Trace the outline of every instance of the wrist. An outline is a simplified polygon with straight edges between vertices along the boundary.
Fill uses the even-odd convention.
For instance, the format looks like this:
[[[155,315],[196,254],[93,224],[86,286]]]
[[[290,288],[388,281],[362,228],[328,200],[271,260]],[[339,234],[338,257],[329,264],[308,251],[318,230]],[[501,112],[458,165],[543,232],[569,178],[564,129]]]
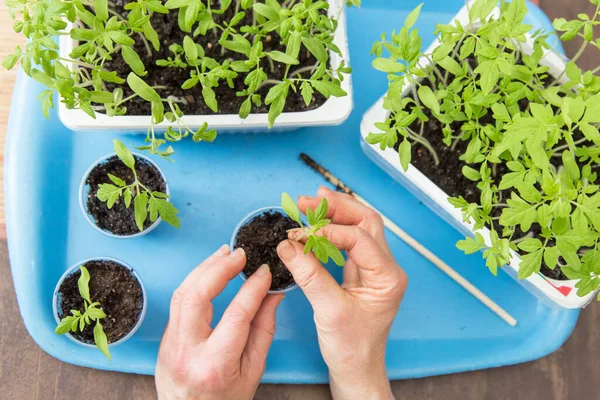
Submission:
[[[335,400],[352,400],[357,399],[387,400],[394,399],[387,373],[384,360],[378,366],[373,365],[349,372],[341,373],[338,371],[330,371],[330,388],[332,396]]]

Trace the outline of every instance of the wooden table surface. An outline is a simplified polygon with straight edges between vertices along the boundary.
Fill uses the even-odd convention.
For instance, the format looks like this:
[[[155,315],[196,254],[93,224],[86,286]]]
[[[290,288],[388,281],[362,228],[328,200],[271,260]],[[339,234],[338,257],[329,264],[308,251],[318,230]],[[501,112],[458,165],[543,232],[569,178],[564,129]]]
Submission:
[[[600,305],[594,305],[583,311],[573,335],[561,349],[546,358],[522,365],[424,379],[396,381],[392,384],[397,399],[462,400],[531,400],[594,399],[600,396],[600,368],[596,368],[596,359],[600,351]],[[19,313],[11,278],[6,241],[0,235],[0,397],[5,400],[56,399],[66,400],[89,399],[155,399],[153,377],[129,375],[93,370],[65,364],[47,355],[34,343],[26,332]],[[329,399],[328,387],[323,385],[304,386],[288,385],[262,385],[258,391],[256,399]],[[583,11],[593,11],[587,0],[541,0],[542,8],[552,17],[572,17]],[[0,144],[3,148],[13,83],[16,73],[0,69]],[[0,7],[0,59],[23,40],[12,31],[6,8],[3,3]],[[582,59],[581,65],[588,68],[597,66],[600,59],[598,53],[589,53]],[[4,235],[3,185],[0,185],[0,234]],[[0,155],[0,177],[3,176],[3,151]],[[567,45],[567,52],[572,55],[575,47]]]

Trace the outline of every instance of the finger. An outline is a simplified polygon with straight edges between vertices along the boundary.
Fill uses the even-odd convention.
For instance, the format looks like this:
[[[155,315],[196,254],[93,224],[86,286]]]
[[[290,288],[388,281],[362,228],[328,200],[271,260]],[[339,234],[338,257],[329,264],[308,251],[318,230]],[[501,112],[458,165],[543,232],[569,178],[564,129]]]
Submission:
[[[386,287],[393,280],[389,278],[398,273],[398,267],[395,261],[381,249],[377,242],[364,230],[361,227],[330,224],[319,231],[318,234],[324,236],[334,245],[338,248],[347,252],[349,258],[357,265],[358,277],[362,283],[368,287],[380,289]]]
[[[212,300],[222,292],[230,281],[242,271],[246,262],[246,257],[243,249],[237,249],[228,255],[222,254],[216,254],[203,263],[188,276],[174,295],[173,307],[179,307],[178,340],[190,341],[191,346],[207,339],[212,331],[210,327],[213,315]]]
[[[350,288],[357,287],[360,283],[358,268],[357,264],[350,259],[345,261],[347,261],[343,267],[343,281],[342,288]],[[303,244],[306,244],[308,237],[304,234],[304,230],[302,228],[299,228],[288,231],[288,238],[293,241],[296,241]],[[316,235],[322,235],[319,231]]]
[[[228,255],[230,251],[228,245],[223,245],[214,253],[204,261],[195,269],[186,278],[174,292],[171,299],[170,308],[169,320],[166,331],[170,331],[172,330],[177,331],[179,326],[179,322],[181,303],[183,296],[184,289],[183,288],[185,283],[193,279],[193,274],[198,274],[200,270],[204,269],[206,264],[212,263],[214,260]]]
[[[215,354],[220,354],[227,359],[240,359],[248,340],[250,330],[250,326],[270,288],[272,277],[268,266],[265,264],[258,269],[253,275],[248,278],[239,291],[226,310],[221,320],[218,324],[208,340],[207,345],[214,349]]]
[[[353,225],[360,226],[372,235],[382,249],[391,255],[385,236],[385,230],[381,216],[375,210],[362,204],[352,196],[347,194],[333,191],[323,186],[318,191],[316,198],[308,197],[300,197],[298,201],[298,205],[301,212],[306,213],[307,208],[315,209],[319,204],[322,198],[326,198],[328,202],[328,207],[327,218],[331,219],[333,223],[341,225]]]
[[[268,352],[274,339],[276,324],[276,313],[278,308],[285,296],[281,295],[268,295],[263,301],[257,314],[252,322],[247,344],[243,354],[242,359],[249,368],[256,368],[256,366],[264,365]]]
[[[315,310],[325,307],[329,304],[335,304],[343,300],[345,295],[343,290],[325,268],[316,258],[312,253],[303,254],[303,245],[294,241],[286,240],[279,244],[277,249],[278,255],[292,274],[295,281],[302,290]]]

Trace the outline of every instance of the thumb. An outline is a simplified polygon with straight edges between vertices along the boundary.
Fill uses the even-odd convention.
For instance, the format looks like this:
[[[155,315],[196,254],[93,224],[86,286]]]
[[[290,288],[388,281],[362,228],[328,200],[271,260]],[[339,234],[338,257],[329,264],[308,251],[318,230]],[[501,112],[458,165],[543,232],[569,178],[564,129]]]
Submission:
[[[337,304],[342,301],[345,294],[343,290],[335,280],[312,253],[304,254],[304,250],[303,245],[295,241],[287,240],[279,244],[277,249],[278,255],[292,274],[298,286],[302,289],[315,311],[328,305]]]

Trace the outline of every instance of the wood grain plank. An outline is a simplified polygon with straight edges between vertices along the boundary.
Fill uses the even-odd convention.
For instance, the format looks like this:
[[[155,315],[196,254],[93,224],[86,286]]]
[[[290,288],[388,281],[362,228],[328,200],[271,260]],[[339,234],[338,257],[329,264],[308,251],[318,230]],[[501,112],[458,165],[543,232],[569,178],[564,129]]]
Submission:
[[[10,71],[6,70],[0,66],[0,163],[0,238],[5,238],[4,183],[4,147],[6,136],[9,110],[10,108],[10,100],[12,96],[12,91],[16,77],[16,68]],[[3,1],[0,5],[0,60],[4,59],[5,56],[13,52],[15,47],[24,42],[22,36],[15,33],[12,29],[12,23],[6,6]]]

